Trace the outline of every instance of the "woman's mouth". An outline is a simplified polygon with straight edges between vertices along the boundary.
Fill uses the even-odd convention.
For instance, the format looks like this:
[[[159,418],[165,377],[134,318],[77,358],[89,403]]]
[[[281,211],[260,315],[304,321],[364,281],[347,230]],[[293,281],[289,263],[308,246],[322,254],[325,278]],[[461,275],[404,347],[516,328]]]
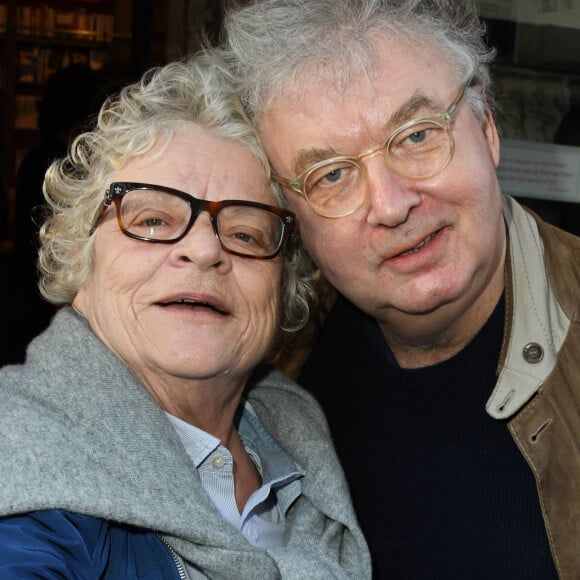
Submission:
[[[165,307],[172,306],[184,306],[192,308],[203,308],[213,310],[218,313],[224,315],[226,313],[215,305],[208,302],[197,301],[188,299],[181,299],[163,303],[160,305]]]

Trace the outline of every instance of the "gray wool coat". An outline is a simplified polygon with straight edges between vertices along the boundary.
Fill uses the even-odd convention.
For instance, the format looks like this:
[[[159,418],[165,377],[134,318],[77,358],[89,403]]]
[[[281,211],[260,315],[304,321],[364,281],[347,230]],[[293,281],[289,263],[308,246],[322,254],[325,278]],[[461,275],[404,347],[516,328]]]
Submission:
[[[291,508],[287,517],[289,533],[286,547],[265,550],[251,546],[241,534],[222,519],[202,487],[198,475],[168,418],[130,370],[98,340],[82,317],[69,307],[59,310],[49,328],[30,344],[25,365],[7,366],[0,370],[0,461],[3,485],[0,490],[0,516],[47,509],[62,509],[95,516],[157,531],[184,560],[198,567],[211,578],[288,579],[371,578],[368,550],[355,516],[341,466],[338,462],[323,414],[314,398],[275,369],[263,369],[248,386],[247,397],[269,433],[305,471],[302,495]]]

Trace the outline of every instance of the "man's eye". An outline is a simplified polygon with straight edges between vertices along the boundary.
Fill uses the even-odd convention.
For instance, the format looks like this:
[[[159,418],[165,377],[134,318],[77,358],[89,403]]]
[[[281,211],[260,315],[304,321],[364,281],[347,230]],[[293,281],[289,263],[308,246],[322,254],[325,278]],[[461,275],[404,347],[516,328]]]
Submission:
[[[354,163],[347,161],[346,161],[327,166],[323,166],[315,170],[307,177],[306,184],[307,190],[314,190],[318,188],[326,188],[338,185],[342,185],[351,181],[358,172],[357,166]]]
[[[344,170],[340,168],[337,168],[333,169],[321,178],[322,179],[330,183],[334,183],[338,182],[341,178]]]
[[[409,141],[413,144],[420,144],[425,141],[428,135],[428,131],[427,129],[423,129],[423,130],[413,132],[407,137]]]
[[[391,144],[389,149],[404,148],[419,148],[423,149],[427,148],[436,147],[446,140],[446,133],[441,127],[433,123],[423,122],[397,135]]]

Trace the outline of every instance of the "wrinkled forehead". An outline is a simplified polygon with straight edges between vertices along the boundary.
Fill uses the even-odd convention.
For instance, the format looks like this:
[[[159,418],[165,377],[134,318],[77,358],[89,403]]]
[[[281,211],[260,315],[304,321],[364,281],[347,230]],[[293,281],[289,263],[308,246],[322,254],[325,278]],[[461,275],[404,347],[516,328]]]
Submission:
[[[280,115],[286,109],[302,109],[306,103],[311,104],[318,99],[336,102],[351,103],[362,94],[368,95],[379,94],[384,98],[392,86],[393,93],[399,93],[407,89],[409,96],[436,75],[449,78],[452,86],[459,81],[460,74],[456,70],[453,62],[440,46],[427,39],[410,39],[404,36],[391,37],[375,36],[370,43],[363,43],[354,46],[348,54],[337,54],[321,56],[311,56],[296,65],[282,87],[270,91],[264,97],[257,121],[259,126],[265,115],[273,111]]]
[[[410,67],[416,75],[428,78],[445,69],[455,69],[454,64],[440,46],[427,39],[410,39],[403,36],[395,37],[375,36],[371,43],[362,43],[354,46],[350,52],[320,56],[313,55],[297,63],[281,87],[274,87],[264,96],[259,114],[260,117],[272,107],[284,107],[287,103],[299,104],[306,98],[311,98],[316,93],[336,99],[351,97],[364,87],[372,91],[377,84],[384,86],[392,79],[393,83],[409,75]],[[461,76],[455,72],[456,77]]]

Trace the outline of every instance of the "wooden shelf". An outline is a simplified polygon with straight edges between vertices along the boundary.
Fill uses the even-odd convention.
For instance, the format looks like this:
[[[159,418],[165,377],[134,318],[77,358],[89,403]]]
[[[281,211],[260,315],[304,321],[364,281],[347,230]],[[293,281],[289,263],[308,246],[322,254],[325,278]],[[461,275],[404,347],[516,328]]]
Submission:
[[[37,127],[37,102],[41,97],[47,80],[54,73],[73,63],[84,62],[94,69],[102,69],[114,61],[117,68],[130,68],[132,49],[131,25],[133,21],[131,0],[6,0],[0,2],[0,127],[2,133],[0,155],[0,176],[2,180],[0,187],[0,241],[12,235],[15,179],[19,163],[30,148],[39,141],[40,137]]]

